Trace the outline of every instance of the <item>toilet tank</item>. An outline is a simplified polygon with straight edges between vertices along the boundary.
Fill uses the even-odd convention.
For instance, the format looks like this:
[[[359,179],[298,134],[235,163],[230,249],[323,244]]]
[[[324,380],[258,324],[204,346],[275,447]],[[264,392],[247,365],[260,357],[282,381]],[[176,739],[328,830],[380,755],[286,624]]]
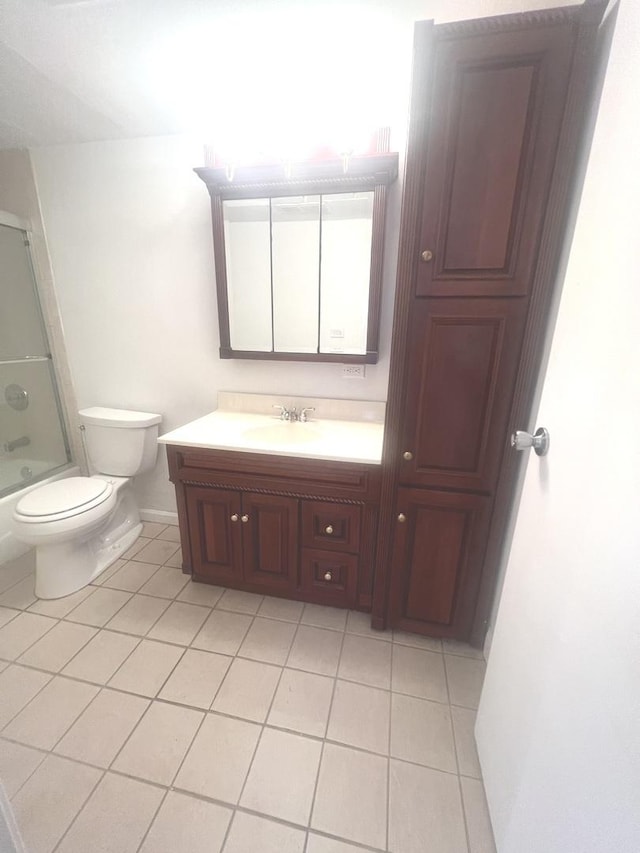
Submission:
[[[161,420],[161,415],[150,413],[100,407],[92,407],[79,411],[80,422],[85,428],[84,436],[90,464],[95,473],[130,477],[154,467],[157,455],[157,446],[158,426]]]

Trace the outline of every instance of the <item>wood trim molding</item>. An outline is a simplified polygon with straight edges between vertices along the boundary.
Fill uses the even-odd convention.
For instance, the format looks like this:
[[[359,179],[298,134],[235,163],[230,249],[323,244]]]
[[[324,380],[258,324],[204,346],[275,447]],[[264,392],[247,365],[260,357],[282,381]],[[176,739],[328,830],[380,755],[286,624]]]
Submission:
[[[466,36],[475,36],[497,32],[501,33],[521,29],[529,29],[537,27],[547,27],[551,25],[562,25],[575,22],[580,17],[582,7],[578,5],[555,8],[494,16],[483,18],[437,24],[438,38],[458,38]]]

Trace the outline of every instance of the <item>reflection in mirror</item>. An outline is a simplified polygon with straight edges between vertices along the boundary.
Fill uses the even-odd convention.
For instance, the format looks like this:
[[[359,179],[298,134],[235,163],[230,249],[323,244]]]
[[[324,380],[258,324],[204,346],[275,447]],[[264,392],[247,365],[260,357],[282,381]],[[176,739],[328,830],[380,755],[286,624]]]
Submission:
[[[231,347],[238,350],[259,351],[271,351],[273,347],[271,287],[270,199],[266,198],[226,200],[223,205],[223,214],[227,278],[230,285],[227,289]]]

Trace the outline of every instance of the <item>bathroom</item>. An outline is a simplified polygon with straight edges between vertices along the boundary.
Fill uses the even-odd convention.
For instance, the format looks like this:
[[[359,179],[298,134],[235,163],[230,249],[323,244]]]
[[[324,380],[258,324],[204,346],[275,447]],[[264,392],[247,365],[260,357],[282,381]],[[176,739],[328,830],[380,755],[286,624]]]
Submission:
[[[373,630],[367,614],[196,584],[182,574],[176,496],[162,444],[153,469],[136,477],[133,489],[144,526],[141,539],[74,600],[37,601],[33,593],[33,556],[10,535],[10,517],[19,493],[12,488],[0,526],[0,620],[8,626],[23,613],[31,623],[12,651],[0,654],[0,720],[0,778],[6,790],[0,804],[16,846],[31,853],[96,849],[161,853],[165,850],[244,852],[349,853],[355,851],[482,853],[528,849],[505,832],[504,801],[487,745],[495,740],[488,719],[506,664],[494,679],[485,716],[483,771],[491,773],[495,848],[472,731],[485,667],[482,649],[405,633]],[[149,26],[150,5],[139,1],[131,17],[114,3],[37,3],[31,28],[21,19],[17,3],[3,3],[12,73],[26,75],[22,98],[31,100],[28,110],[7,102],[0,156],[0,210],[7,212],[3,225],[26,226],[56,383],[30,385],[25,429],[0,434],[0,465],[20,454],[19,476],[31,482],[34,460],[48,459],[53,474],[86,472],[86,447],[77,412],[94,405],[161,414],[163,434],[216,410],[219,392],[266,393],[278,404],[293,398],[387,402],[414,21],[470,18],[553,6],[531,0],[445,2],[403,2],[285,8],[241,3],[244,13],[216,12],[247,50],[264,51],[258,36],[268,24],[282,50],[291,50],[290,30],[303,35],[311,19],[326,40],[337,30],[349,70],[301,79],[320,110],[333,108],[347,126],[354,92],[367,126],[390,126],[391,150],[400,154],[400,178],[388,187],[378,361],[363,365],[363,377],[344,376],[343,364],[221,359],[209,195],[192,169],[204,165],[209,79],[189,58],[188,45],[202,25],[191,4],[168,4],[157,30]],[[261,126],[281,126],[288,145],[298,129],[289,124],[294,91],[251,119]],[[80,64],[56,70],[66,26],[84,40]],[[287,90],[294,62],[304,63],[308,44],[273,69],[273,90]],[[118,62],[98,34],[106,28],[116,40],[125,32],[130,41]],[[110,91],[100,89],[100,62],[123,70],[112,75]],[[28,381],[3,369],[0,391]],[[214,775],[200,756],[217,756],[224,771]],[[219,614],[230,630],[223,636],[208,628]],[[221,111],[229,107],[230,83],[214,102]],[[0,430],[15,411],[0,404]],[[9,127],[25,126],[18,145]],[[166,63],[171,45],[182,61]],[[239,78],[241,100],[251,80]],[[30,444],[3,447],[28,436]],[[505,654],[502,635],[494,658]],[[222,720],[222,734],[208,722]]]

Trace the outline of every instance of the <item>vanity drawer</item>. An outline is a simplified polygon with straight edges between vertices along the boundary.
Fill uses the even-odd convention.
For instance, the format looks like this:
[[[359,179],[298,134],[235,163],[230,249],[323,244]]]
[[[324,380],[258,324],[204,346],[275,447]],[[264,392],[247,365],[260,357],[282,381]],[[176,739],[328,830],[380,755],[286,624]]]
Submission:
[[[360,532],[361,510],[360,506],[309,500],[302,503],[302,519],[303,543],[305,547],[328,549],[357,553],[360,545]]]
[[[301,553],[300,571],[301,575],[301,589],[307,594],[313,597],[313,601],[321,604],[352,607],[356,607],[358,568],[358,559],[356,555],[304,548]]]

